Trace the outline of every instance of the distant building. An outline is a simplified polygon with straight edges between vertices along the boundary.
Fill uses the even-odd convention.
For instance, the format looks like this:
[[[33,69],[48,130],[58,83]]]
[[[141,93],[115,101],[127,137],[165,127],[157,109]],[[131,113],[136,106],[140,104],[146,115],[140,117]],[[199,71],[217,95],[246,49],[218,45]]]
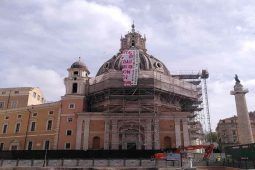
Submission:
[[[191,144],[196,144],[197,139],[201,139],[202,127],[200,123],[190,119],[195,117],[195,113],[202,110],[201,105],[202,101],[201,74],[171,74],[167,67],[159,60],[153,56],[147,53],[146,44],[146,38],[134,30],[134,25],[132,25],[132,30],[123,37],[121,37],[121,46],[119,52],[101,66],[95,77],[89,77],[89,71],[86,65],[80,61],[75,62],[67,69],[68,75],[64,80],[66,91],[59,102],[45,103],[43,95],[38,88],[22,88],[0,89],[0,150],[10,150],[25,149],[30,150],[37,149],[111,149],[115,150],[122,149],[163,149],[187,146]],[[125,77],[123,71],[123,52],[129,54],[133,52],[136,54],[136,59],[130,62],[129,57],[125,62],[129,63],[138,62],[134,65],[137,75],[124,83],[135,83],[127,86],[123,85]],[[132,70],[133,65],[129,65],[125,72],[129,74]]]
[[[45,100],[43,95],[40,89],[36,87],[18,87],[16,88],[0,88],[0,110],[11,109],[15,108],[24,107],[32,105],[42,104],[45,103]]]
[[[239,133],[238,130],[237,116],[232,116],[234,117],[227,118],[219,121],[216,128],[216,131],[218,135],[219,144],[223,147],[233,145],[239,144],[238,133]],[[250,112],[249,115],[250,118],[253,135],[254,138],[255,136],[255,112]]]

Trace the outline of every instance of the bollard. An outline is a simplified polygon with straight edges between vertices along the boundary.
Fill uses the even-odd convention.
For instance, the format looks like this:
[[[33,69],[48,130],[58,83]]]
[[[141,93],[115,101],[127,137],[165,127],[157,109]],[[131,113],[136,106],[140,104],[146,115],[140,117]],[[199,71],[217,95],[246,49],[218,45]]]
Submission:
[[[1,166],[2,168],[3,164],[3,159],[1,159],[0,167]]]
[[[61,165],[63,168],[64,162],[64,158],[62,158],[61,161]]]
[[[19,159],[17,159],[16,162],[16,166],[19,166]]]
[[[94,162],[94,157],[92,160],[92,166],[93,168],[95,163]]]
[[[34,166],[34,159],[32,159],[31,162],[31,167]]]
[[[110,167],[110,158],[108,158],[107,161],[107,166]]]
[[[79,166],[79,157],[76,161],[76,166]]]

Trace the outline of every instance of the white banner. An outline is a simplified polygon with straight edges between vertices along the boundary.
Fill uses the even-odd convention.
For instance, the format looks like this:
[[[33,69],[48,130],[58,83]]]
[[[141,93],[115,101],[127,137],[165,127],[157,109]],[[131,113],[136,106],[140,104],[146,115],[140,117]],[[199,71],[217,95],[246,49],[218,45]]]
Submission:
[[[137,50],[126,50],[121,54],[121,58],[122,70],[124,86],[130,86],[137,85],[139,70],[140,59],[139,56],[139,51]]]

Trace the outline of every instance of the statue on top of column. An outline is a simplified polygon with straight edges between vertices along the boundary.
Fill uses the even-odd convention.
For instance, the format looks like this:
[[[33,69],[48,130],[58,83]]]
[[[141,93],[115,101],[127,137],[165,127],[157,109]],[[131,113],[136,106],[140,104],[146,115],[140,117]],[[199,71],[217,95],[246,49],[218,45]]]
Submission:
[[[237,74],[235,74],[235,79],[236,83],[240,84],[240,81]]]

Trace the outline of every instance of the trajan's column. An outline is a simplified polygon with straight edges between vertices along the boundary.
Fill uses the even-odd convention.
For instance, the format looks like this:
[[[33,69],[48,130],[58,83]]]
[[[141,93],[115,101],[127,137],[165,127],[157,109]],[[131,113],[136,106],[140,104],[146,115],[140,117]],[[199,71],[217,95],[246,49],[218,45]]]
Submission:
[[[243,86],[240,82],[237,75],[236,74],[235,79],[236,83],[235,83],[233,92],[232,90],[230,94],[235,96],[236,105],[238,120],[238,136],[240,144],[246,144],[253,143],[254,141],[252,134],[252,132],[251,125],[246,103],[245,94],[248,93],[248,90],[243,88]]]

